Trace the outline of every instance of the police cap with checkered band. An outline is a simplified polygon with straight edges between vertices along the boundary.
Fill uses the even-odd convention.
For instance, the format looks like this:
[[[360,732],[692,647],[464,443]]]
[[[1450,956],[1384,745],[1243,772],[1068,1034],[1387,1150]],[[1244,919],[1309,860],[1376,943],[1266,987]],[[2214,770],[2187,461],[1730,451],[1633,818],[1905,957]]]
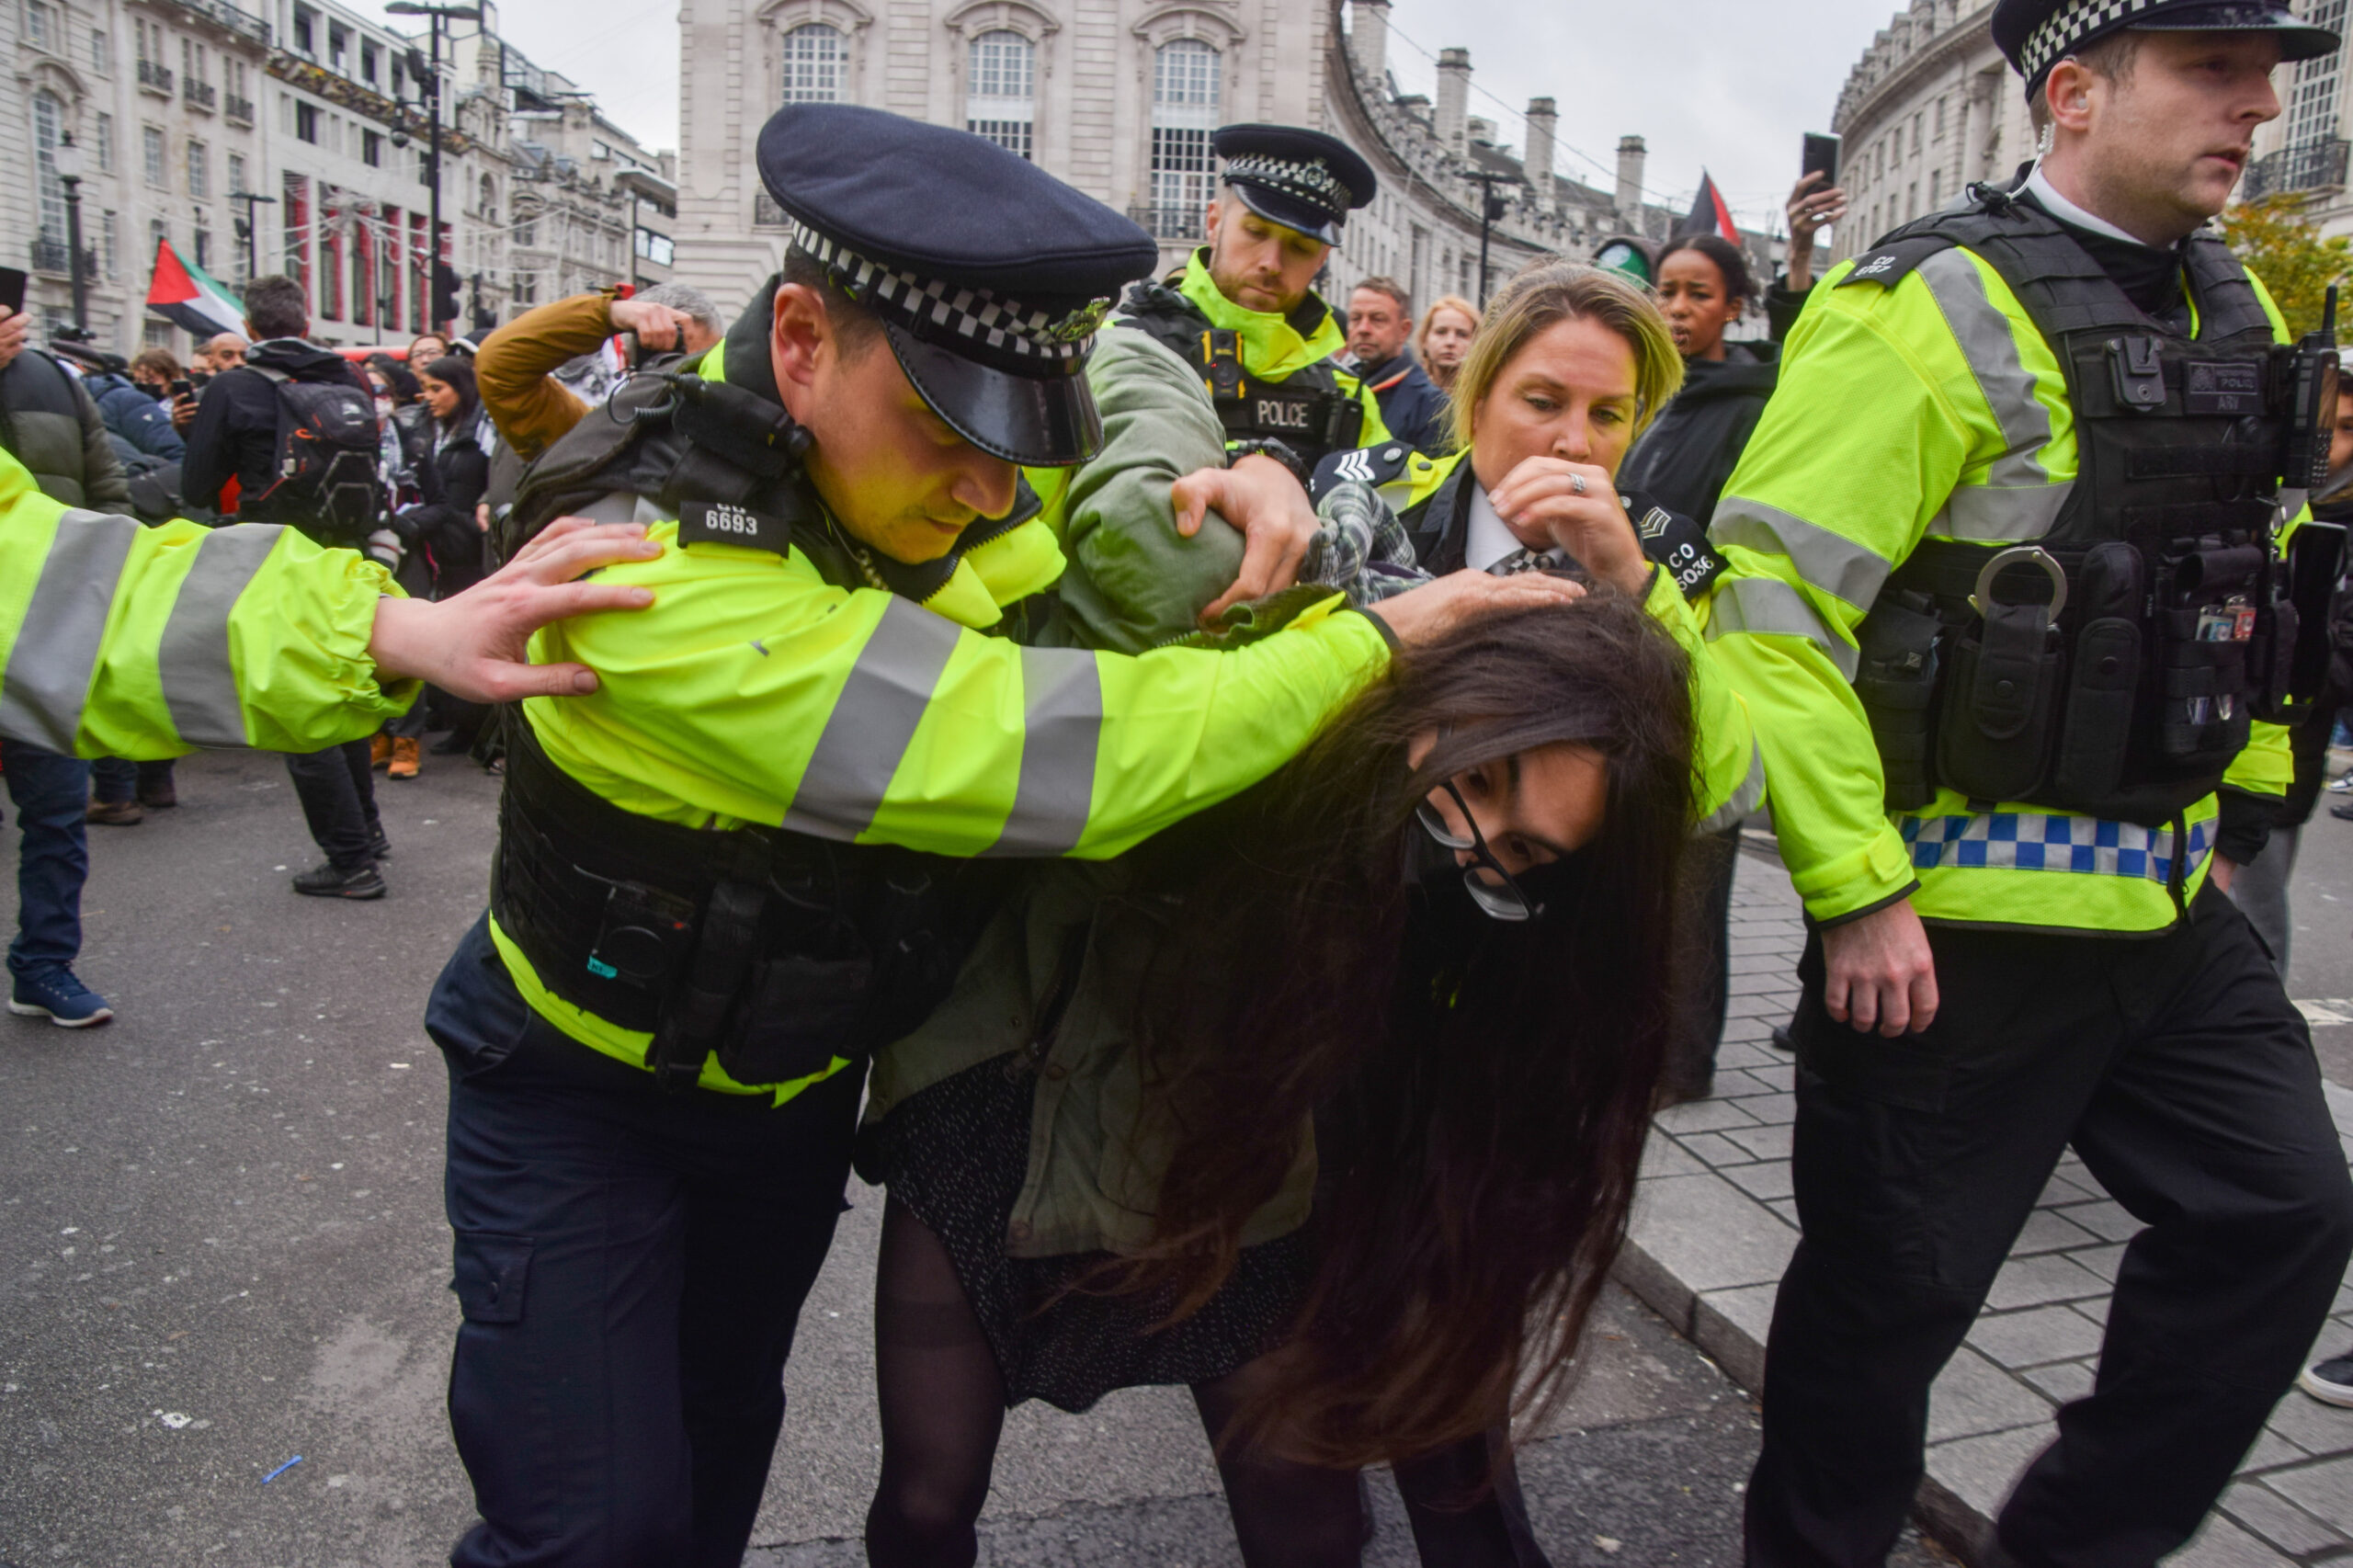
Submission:
[[[1377,191],[1377,176],[1363,158],[1336,137],[1304,128],[1267,124],[1230,124],[1216,131],[1211,148],[1222,162],[1222,179],[1242,202],[1259,216],[1331,245],[1339,244],[1347,212],[1367,206]]]
[[[1031,467],[1071,466],[1099,451],[1102,426],[1083,371],[1097,328],[1125,284],[1154,271],[1158,246],[1139,225],[981,136],[854,105],[790,104],[769,118],[758,138],[756,159],[763,184],[790,221],[790,245],[821,267],[831,283],[878,318],[897,361],[927,405],[962,437],[990,455]]]
[[[2006,58],[2022,75],[2031,102],[2055,62],[2109,35],[2126,30],[2266,32],[2279,40],[2283,62],[2325,55],[2340,47],[2338,33],[2296,17],[2287,0],[1998,0],[1991,22],[1992,38]]]

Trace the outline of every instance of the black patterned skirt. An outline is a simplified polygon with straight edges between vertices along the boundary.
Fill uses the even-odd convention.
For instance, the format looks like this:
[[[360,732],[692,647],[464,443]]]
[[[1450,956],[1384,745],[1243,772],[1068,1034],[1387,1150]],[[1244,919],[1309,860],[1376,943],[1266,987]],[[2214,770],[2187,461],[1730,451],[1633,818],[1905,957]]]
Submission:
[[[1034,1259],[1008,1257],[1003,1241],[1028,1171],[1035,1075],[1005,1056],[972,1067],[912,1096],[864,1134],[859,1173],[907,1205],[943,1243],[1003,1376],[1008,1408],[1036,1397],[1074,1414],[1089,1408],[1109,1391],[1130,1386],[1206,1382],[1221,1378],[1281,1344],[1306,1293],[1312,1272],[1304,1231],[1244,1249],[1228,1282],[1197,1312],[1177,1324],[1154,1332],[1175,1302],[1173,1291],[1103,1293],[1089,1278],[1112,1254],[1093,1252]]]

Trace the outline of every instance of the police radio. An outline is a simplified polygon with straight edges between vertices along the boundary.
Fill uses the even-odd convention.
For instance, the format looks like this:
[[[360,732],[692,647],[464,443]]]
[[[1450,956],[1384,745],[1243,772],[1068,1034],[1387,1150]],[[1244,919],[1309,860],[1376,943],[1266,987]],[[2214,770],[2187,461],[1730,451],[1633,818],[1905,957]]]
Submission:
[[[2267,550],[2265,607],[2249,667],[2259,676],[2253,711],[2267,722],[2293,724],[2303,717],[2325,683],[2328,658],[2327,608],[2345,565],[2346,532],[2338,525],[2307,522],[2290,538],[2280,560]],[[2287,352],[2286,437],[2273,538],[2290,524],[2325,477],[2336,415],[2339,370],[2335,328],[2338,290],[2332,284],[2325,291],[2321,324]]]
[[[2325,290],[2323,318],[2318,329],[2304,335],[2289,355],[2287,442],[2281,472],[2282,480],[2280,521],[2284,524],[2302,509],[2309,492],[2324,481],[2335,423],[2339,373],[2338,352],[2335,331],[2338,290],[2333,284]]]

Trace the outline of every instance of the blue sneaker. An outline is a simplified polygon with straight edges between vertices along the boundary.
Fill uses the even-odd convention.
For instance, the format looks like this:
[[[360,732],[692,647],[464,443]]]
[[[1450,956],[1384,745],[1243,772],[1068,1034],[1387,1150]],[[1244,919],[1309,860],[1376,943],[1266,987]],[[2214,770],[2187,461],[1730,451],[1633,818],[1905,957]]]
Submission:
[[[112,1010],[103,998],[82,983],[69,969],[62,967],[34,978],[16,977],[7,1010],[19,1017],[46,1017],[60,1027],[76,1028],[106,1024],[113,1016]]]

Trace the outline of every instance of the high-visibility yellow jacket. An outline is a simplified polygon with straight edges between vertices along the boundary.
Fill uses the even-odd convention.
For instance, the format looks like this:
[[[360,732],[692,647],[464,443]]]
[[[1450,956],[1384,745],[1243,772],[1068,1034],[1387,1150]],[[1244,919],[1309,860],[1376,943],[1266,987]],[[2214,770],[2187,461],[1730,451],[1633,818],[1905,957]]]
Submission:
[[[1764,754],[1781,854],[1812,915],[1828,921],[1869,912],[1908,893],[1924,919],[2123,934],[2165,929],[2179,916],[2168,884],[2177,854],[2188,856],[2184,895],[2195,895],[2208,873],[2219,807],[2211,795],[2186,812],[2187,846],[2170,832],[2009,802],[1981,812],[1949,790],[1918,812],[1886,812],[1881,767],[1851,680],[1858,665],[1858,628],[1890,574],[1926,538],[2029,541],[2053,524],[2078,472],[2075,425],[2059,361],[2014,294],[1984,260],[1959,247],[1934,255],[1892,287],[1839,285],[1851,263],[1824,279],[1789,338],[1779,388],[1725,489],[1710,532],[1731,568],[1708,600],[1708,635],[1718,658],[1746,700]],[[2284,730],[2261,724],[2225,778],[2229,787],[2265,796],[2282,794],[2291,772]],[[2281,342],[2287,330],[2256,283]]]
[[[162,760],[205,745],[310,752],[368,735],[409,707],[419,687],[414,681],[381,686],[367,651],[379,597],[400,593],[384,569],[350,550],[324,550],[288,527],[248,524],[213,529],[186,521],[149,528],[133,518],[66,506],[42,494],[22,464],[0,450],[0,734],[65,754]]]

